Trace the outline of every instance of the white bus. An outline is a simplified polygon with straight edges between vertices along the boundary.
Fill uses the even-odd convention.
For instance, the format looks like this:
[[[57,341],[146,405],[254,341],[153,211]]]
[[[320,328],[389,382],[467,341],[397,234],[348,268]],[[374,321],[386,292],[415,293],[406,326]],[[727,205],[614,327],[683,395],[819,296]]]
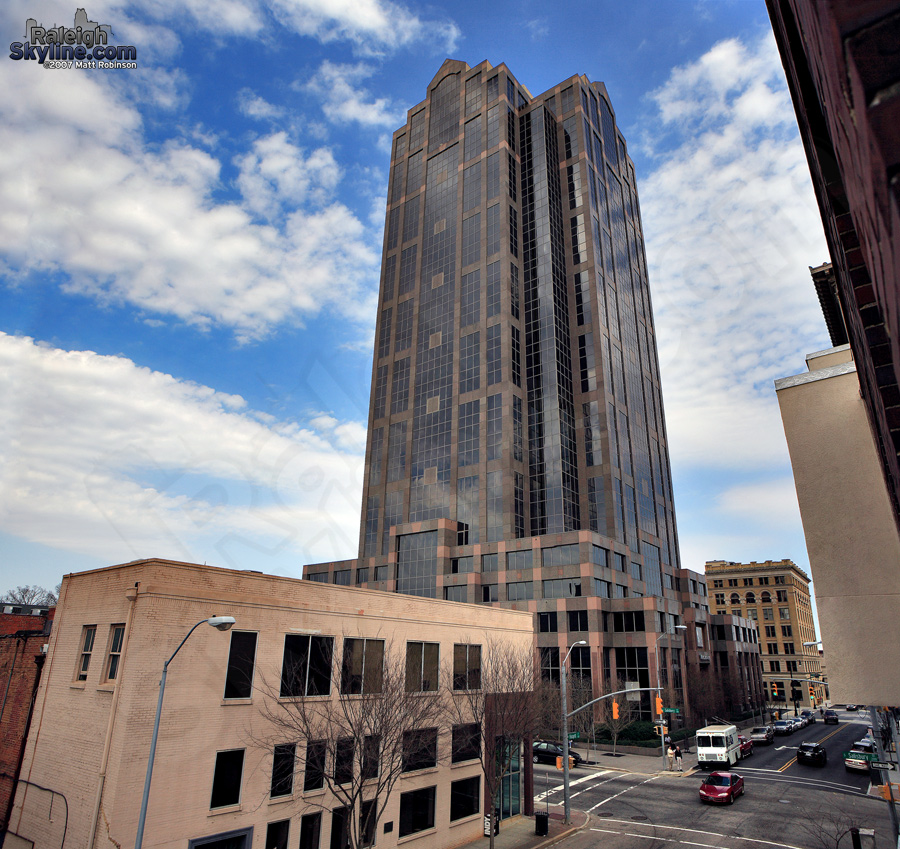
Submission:
[[[733,725],[713,725],[698,729],[696,736],[698,766],[718,768],[729,770],[740,758],[740,745],[737,728]]]

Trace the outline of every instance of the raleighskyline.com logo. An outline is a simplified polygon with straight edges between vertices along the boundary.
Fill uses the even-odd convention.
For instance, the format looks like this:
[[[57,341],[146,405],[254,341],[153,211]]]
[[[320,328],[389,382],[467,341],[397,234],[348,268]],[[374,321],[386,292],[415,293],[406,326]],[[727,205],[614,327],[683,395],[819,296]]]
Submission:
[[[84,9],[79,7],[75,14],[73,27],[57,26],[47,28],[40,26],[33,17],[26,20],[24,42],[11,42],[9,58],[15,60],[35,60],[46,67],[65,68],[136,68],[136,46],[109,45],[112,34],[112,27],[89,20]]]

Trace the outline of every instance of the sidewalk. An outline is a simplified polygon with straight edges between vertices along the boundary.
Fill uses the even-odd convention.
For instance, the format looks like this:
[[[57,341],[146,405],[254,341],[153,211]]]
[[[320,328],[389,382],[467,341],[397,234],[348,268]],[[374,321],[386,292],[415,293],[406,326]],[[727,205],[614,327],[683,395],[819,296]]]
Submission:
[[[550,806],[549,835],[538,837],[535,833],[535,822],[534,817],[521,816],[501,823],[500,832],[495,838],[495,849],[541,849],[559,841],[587,825],[590,815],[581,811],[571,810],[571,824],[567,825],[564,821],[563,806]],[[489,837],[481,837],[465,845],[479,849],[486,849],[489,845]],[[535,808],[541,811],[546,810],[542,804]]]
[[[572,775],[577,777],[587,770],[613,770],[627,773],[647,775],[659,775],[674,778],[686,777],[697,771],[697,761],[696,750],[683,753],[683,772],[669,771],[663,761],[661,750],[648,750],[648,755],[626,754],[618,754],[614,756],[610,753],[576,745],[573,748],[588,761],[587,765],[573,770]],[[535,794],[539,792],[537,782],[535,783]],[[561,772],[559,778],[560,783],[562,779]]]

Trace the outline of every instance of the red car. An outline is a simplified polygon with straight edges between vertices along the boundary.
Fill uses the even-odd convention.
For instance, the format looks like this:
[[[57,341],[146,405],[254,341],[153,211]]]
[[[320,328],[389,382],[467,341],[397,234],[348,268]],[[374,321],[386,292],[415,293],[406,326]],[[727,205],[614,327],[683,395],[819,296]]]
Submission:
[[[704,780],[699,791],[700,802],[709,802],[733,804],[736,797],[744,793],[744,779],[736,773],[724,772],[711,772]]]
[[[754,744],[752,740],[746,737],[739,735],[738,738],[740,745],[740,758],[742,759],[752,755]]]

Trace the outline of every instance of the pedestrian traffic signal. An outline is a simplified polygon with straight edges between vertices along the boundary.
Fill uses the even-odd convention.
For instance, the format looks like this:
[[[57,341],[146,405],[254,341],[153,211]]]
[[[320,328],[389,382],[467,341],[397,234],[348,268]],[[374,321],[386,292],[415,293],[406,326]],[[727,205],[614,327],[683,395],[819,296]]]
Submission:
[[[612,718],[615,720],[619,719],[619,706],[617,702],[613,700],[612,707]]]
[[[661,697],[657,695],[655,699],[656,713],[659,717],[663,715],[663,703]]]

